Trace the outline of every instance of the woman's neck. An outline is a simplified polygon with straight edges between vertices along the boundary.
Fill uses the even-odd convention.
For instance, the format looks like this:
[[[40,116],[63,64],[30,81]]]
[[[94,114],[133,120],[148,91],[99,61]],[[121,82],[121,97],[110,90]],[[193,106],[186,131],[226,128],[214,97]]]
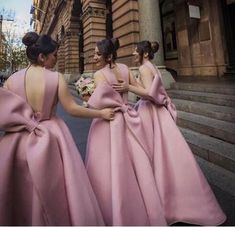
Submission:
[[[116,68],[117,64],[116,66],[116,63],[112,62],[111,65],[109,63],[104,66],[107,67],[108,67],[112,69]]]
[[[144,58],[146,59],[143,59],[142,65],[148,62],[152,63],[149,61],[151,60]]]
[[[45,67],[38,65],[32,64],[27,67],[28,69],[29,70],[40,71],[40,72],[44,70],[45,68]]]
[[[28,67],[40,68],[44,68],[44,66],[35,64],[32,64]]]

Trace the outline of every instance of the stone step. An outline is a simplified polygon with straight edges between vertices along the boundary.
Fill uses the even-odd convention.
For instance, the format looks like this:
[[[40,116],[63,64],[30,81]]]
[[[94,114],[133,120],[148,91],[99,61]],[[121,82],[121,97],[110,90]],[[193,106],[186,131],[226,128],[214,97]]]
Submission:
[[[219,166],[205,160],[205,159],[198,157],[200,156],[195,156],[196,159],[205,176],[210,184],[214,185],[221,189],[221,190],[226,192],[233,196],[235,196],[235,175],[234,173],[223,168]]]
[[[212,104],[226,106],[235,108],[235,95],[228,95],[212,93],[200,92],[191,91],[183,90],[168,90],[168,95],[172,98],[187,100],[205,103],[210,103]]]
[[[206,135],[190,130],[191,129],[180,128],[181,131],[192,150],[194,154],[195,154],[210,162],[223,168],[234,173],[235,173],[235,145]]]
[[[187,128],[200,133],[216,138],[220,139],[227,142],[235,144],[235,124],[233,123],[210,118],[200,115],[198,115],[186,112],[178,111],[177,125],[184,128]]]
[[[192,83],[180,82],[176,82],[171,85],[171,88],[175,90],[183,90],[200,92],[215,93],[222,94],[235,95],[235,83],[225,83],[227,84],[221,83],[222,84],[216,83],[211,83],[207,82],[203,83]]]
[[[176,106],[177,110],[181,111],[188,112],[201,115],[220,120],[231,122],[235,123],[235,108],[223,106],[216,105],[212,104],[196,102],[192,101],[177,99],[172,99],[173,102]]]

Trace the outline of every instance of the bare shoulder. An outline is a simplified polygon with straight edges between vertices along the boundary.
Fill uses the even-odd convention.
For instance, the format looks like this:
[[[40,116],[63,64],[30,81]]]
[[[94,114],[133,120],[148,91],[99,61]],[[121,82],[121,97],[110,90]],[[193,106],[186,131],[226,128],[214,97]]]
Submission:
[[[102,74],[101,70],[99,70],[95,72],[94,75],[94,79],[97,80],[104,80],[105,79],[103,73]]]
[[[117,63],[117,65],[124,68],[129,69],[129,67],[125,64],[121,63]]]
[[[59,72],[58,73],[58,77],[60,78],[64,78],[63,74]]]
[[[67,87],[67,83],[65,79],[63,74],[59,72],[55,73],[57,74],[58,80],[58,84],[60,89],[66,89]]]
[[[128,66],[125,64],[121,63],[117,63],[117,67],[118,65],[119,69],[123,69],[121,70],[129,75],[128,76],[130,75],[130,71]]]
[[[95,72],[94,75],[94,81],[96,86],[102,82],[105,81],[105,78],[101,70],[99,70]]]
[[[10,78],[9,78],[4,82],[3,87],[9,89],[11,82]]]
[[[59,72],[57,72],[59,82],[65,82],[65,79],[63,74]]]
[[[49,74],[50,76],[51,78],[51,76],[56,77],[60,77],[58,78],[63,77],[64,77],[63,74],[57,71],[46,69],[45,70],[46,74]]]
[[[20,70],[20,71],[14,73],[9,77],[7,79],[4,83],[3,86],[5,88],[10,89],[11,86],[13,82],[12,81],[16,79],[17,79],[17,75],[22,71],[24,70]]]
[[[152,72],[150,68],[145,65],[141,65],[139,68],[139,70],[140,74],[145,76],[146,75],[152,75]]]

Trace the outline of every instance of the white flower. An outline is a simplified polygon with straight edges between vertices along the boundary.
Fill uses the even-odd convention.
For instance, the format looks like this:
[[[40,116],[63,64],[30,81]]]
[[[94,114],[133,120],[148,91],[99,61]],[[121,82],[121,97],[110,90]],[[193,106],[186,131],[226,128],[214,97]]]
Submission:
[[[77,91],[80,96],[92,95],[93,91],[94,91],[95,87],[94,79],[93,79],[89,77],[87,78],[82,77],[75,83],[75,87]]]

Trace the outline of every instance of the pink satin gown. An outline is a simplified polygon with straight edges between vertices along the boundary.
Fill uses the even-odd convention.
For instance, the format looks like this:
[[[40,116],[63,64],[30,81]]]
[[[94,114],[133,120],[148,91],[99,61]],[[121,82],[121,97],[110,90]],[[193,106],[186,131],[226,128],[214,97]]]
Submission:
[[[150,101],[142,99],[137,104],[138,112],[144,124],[145,134],[147,135],[148,143],[151,147],[150,154],[152,161],[152,165],[156,186],[158,190],[164,214],[168,224],[172,224],[176,222],[181,222],[202,225],[217,225],[221,224],[225,221],[226,217],[220,207],[208,183],[198,165],[189,147],[177,126],[175,122],[176,118],[176,112],[175,107],[168,96],[163,86],[160,73],[158,69],[154,67],[152,63],[148,61],[144,64],[151,70],[155,76],[151,87],[149,91]]]
[[[58,98],[58,73],[45,70],[45,90],[42,111],[38,113],[34,113],[30,105],[27,103],[25,91],[25,76],[26,70],[22,70],[11,76],[11,82],[9,90],[4,88],[0,88],[0,104],[1,108],[0,123],[0,129],[6,132],[4,136],[0,138],[0,225],[95,225],[103,225],[103,219],[100,210],[78,150],[67,127],[63,121],[55,115],[55,108]]]
[[[152,169],[152,161],[149,153],[149,149],[140,118],[136,111],[128,105],[127,92],[121,95],[112,88],[110,84],[117,83],[115,76],[107,65],[102,71],[106,81],[99,84],[90,98],[88,104],[93,107],[97,108],[112,107],[116,109],[115,119],[111,122],[100,119],[93,120],[89,133],[86,162],[87,172],[101,209],[104,219],[106,225],[118,225],[122,226],[131,225],[165,225],[167,224],[165,219],[161,202]],[[122,64],[118,64],[118,67],[124,80],[128,83],[128,67]]]

